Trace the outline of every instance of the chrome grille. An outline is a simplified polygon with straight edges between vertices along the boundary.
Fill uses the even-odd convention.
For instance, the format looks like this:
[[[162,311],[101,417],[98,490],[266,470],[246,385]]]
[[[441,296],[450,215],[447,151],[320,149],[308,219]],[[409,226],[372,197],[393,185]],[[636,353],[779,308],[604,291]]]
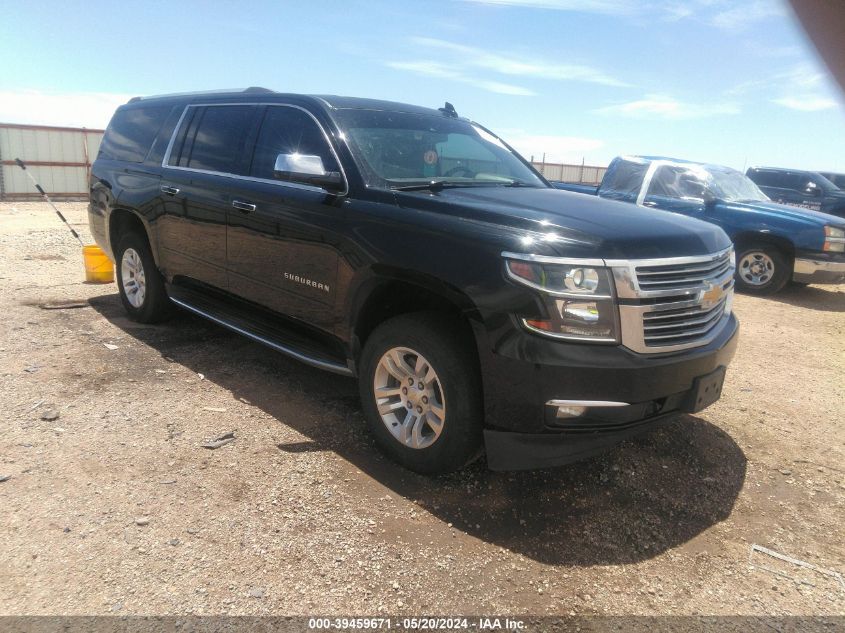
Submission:
[[[732,307],[734,266],[731,248],[712,255],[658,260],[621,261],[607,262],[612,266],[620,305],[622,343],[631,349],[643,353],[655,353],[681,350],[706,344],[716,336],[726,322]]]
[[[728,251],[711,261],[695,263],[636,266],[636,274],[639,287],[642,291],[675,289],[684,290],[697,287],[708,280],[718,279],[731,267],[730,252]]]
[[[656,310],[643,313],[643,338],[646,346],[650,347],[694,341],[707,336],[720,322],[721,318],[724,314],[728,296],[724,296],[717,304],[708,308],[698,305],[693,308],[678,308],[661,309],[667,307],[662,305]]]

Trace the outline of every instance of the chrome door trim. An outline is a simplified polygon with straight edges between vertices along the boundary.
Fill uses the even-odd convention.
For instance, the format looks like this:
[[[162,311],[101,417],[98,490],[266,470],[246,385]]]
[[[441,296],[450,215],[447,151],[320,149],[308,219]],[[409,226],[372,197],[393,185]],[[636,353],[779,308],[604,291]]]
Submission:
[[[349,193],[349,182],[345,170],[327,132],[317,118],[308,110],[298,105],[281,103],[255,102],[228,102],[224,103],[191,103],[186,105],[172,134],[162,161],[161,168],[220,176],[246,181],[272,184],[279,186],[325,193],[329,195],[344,196]],[[208,107],[216,106],[251,106],[288,107],[302,111],[312,119],[322,134],[329,148],[337,163],[344,182],[344,187],[342,191],[334,192],[318,186],[240,175],[227,172],[222,172],[178,166],[168,164],[175,140],[181,128],[189,108]]]

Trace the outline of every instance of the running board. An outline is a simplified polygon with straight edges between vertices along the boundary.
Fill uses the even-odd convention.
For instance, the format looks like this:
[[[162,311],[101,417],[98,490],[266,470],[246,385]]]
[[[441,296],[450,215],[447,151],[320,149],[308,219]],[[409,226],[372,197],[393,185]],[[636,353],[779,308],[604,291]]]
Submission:
[[[226,306],[209,297],[179,286],[168,286],[167,290],[171,301],[180,307],[286,355],[313,367],[346,376],[354,376],[350,367],[332,358],[330,354],[312,349],[316,346],[302,336],[292,332],[286,338],[284,328],[277,325],[273,327],[247,315],[244,310]]]

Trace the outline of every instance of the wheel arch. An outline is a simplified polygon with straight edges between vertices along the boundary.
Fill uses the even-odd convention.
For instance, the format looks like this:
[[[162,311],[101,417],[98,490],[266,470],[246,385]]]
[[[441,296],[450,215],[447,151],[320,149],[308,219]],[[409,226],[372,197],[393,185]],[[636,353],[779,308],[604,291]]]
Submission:
[[[782,252],[792,261],[795,256],[795,247],[792,241],[785,237],[775,234],[757,231],[744,231],[738,233],[733,236],[733,241],[735,245],[735,249],[738,255],[741,248],[745,247],[752,244],[765,244],[774,246]]]
[[[471,335],[474,354],[478,357],[476,331],[483,324],[478,308],[467,294],[454,286],[432,276],[420,273],[383,268],[373,271],[356,287],[349,305],[347,326],[350,334],[352,356],[356,361],[368,337],[380,323],[399,315],[422,311],[433,311],[445,313],[453,317],[465,327]]]
[[[108,235],[110,247],[112,251],[113,257],[117,258],[115,251],[121,236],[128,232],[137,231],[146,238],[156,264],[159,265],[158,250],[155,246],[150,228],[148,224],[141,215],[129,209],[120,207],[112,210],[109,215],[108,228]]]

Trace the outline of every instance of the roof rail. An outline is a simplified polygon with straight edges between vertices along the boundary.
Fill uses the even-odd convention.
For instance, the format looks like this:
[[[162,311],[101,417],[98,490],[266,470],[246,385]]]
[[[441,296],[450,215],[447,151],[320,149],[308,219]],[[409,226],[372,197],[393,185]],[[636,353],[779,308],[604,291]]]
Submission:
[[[143,96],[137,96],[130,99],[127,103],[132,103],[146,99],[171,97],[192,96],[219,94],[239,94],[237,93],[249,94],[254,93],[269,94],[277,92],[264,87],[252,86],[244,89],[226,89],[190,92],[162,94]]]

